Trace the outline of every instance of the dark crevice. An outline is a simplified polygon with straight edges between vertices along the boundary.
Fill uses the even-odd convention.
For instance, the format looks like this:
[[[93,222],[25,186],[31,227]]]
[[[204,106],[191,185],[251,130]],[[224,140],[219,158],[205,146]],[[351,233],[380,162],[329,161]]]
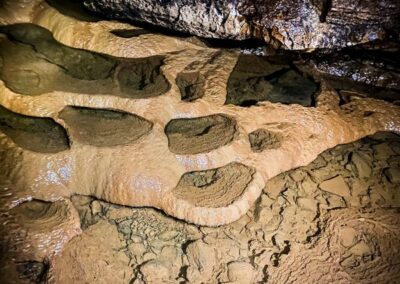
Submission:
[[[33,261],[29,261],[17,262],[16,264],[17,270],[20,274],[19,278],[22,280],[27,280],[31,282],[31,283],[42,284],[46,283],[47,275],[49,268],[49,264],[48,260],[44,260],[43,262]]]
[[[246,100],[242,101],[239,105],[239,106],[244,107],[248,107],[253,106],[258,104],[258,101],[256,100]]]
[[[93,22],[97,22],[102,20],[103,18],[102,16],[98,15],[87,10],[83,4],[83,0],[46,0],[46,1],[50,6],[54,8],[62,14],[71,17],[80,21]]]
[[[320,18],[320,22],[325,24],[327,16],[332,6],[332,0],[322,0],[322,4]]]
[[[227,95],[225,104],[233,104],[241,106],[251,106],[261,101],[269,101],[273,103],[292,104],[299,104],[306,107],[315,106],[314,96],[318,89],[317,85],[313,79],[303,74],[293,63],[278,56],[265,57],[252,55],[240,55],[236,64],[229,78],[227,88]]]
[[[147,30],[142,28],[137,28],[139,29],[116,29],[109,32],[113,34],[116,36],[123,38],[130,38],[137,37],[141,35],[148,34],[151,32]]]

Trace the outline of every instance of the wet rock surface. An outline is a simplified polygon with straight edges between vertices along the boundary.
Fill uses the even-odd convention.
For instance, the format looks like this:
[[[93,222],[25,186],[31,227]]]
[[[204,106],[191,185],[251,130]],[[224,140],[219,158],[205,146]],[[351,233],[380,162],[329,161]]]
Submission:
[[[330,48],[341,47],[382,39],[386,39],[392,36],[398,36],[399,26],[397,19],[400,15],[399,4],[393,0],[378,1],[370,0],[356,3],[347,0],[319,1],[304,0],[295,2],[287,0],[271,1],[256,1],[252,0],[230,1],[194,1],[178,0],[174,1],[130,0],[117,1],[107,0],[96,1],[90,0],[84,0],[85,6],[91,10],[110,18],[127,19],[144,22],[178,31],[185,32],[204,37],[228,39],[239,39],[260,38],[270,43],[290,49]]]
[[[269,47],[248,49],[218,47],[196,38],[162,34],[126,23],[98,20],[85,16],[78,1],[73,0],[71,6],[53,2],[19,0],[0,3],[1,47],[0,105],[6,110],[0,121],[0,283],[308,283],[395,283],[399,281],[399,230],[400,140],[400,110],[395,97],[386,95],[397,90],[395,47],[388,45],[349,48],[336,54],[320,52],[305,53],[272,51]],[[55,123],[67,131],[70,147],[60,152],[33,151],[24,145],[36,140],[29,135],[48,138]],[[7,77],[12,67],[19,72],[27,68],[33,72],[46,71],[44,78],[54,79],[49,92],[31,94],[18,92],[9,84],[33,83],[28,75]],[[330,4],[312,1],[322,14],[321,19],[328,23]],[[232,80],[239,84],[232,103],[227,103]],[[271,100],[268,84],[279,87],[275,101]],[[15,23],[29,22],[38,26],[20,28],[14,29]],[[267,57],[245,57],[239,53],[267,54]],[[8,129],[18,129],[19,143]],[[374,95],[375,88],[385,92],[385,96]],[[99,84],[110,79],[111,85]],[[264,4],[275,6],[281,1]]]
[[[9,88],[18,93],[34,96],[55,91],[61,91],[92,94],[112,94],[124,97],[146,98],[161,95],[169,89],[169,85],[160,69],[163,58],[159,56],[142,59],[122,60],[105,55],[68,47],[56,41],[48,30],[36,25],[24,23],[0,27],[0,33],[4,34],[7,38],[2,38],[0,44],[0,55],[2,59],[0,67],[0,76]]]

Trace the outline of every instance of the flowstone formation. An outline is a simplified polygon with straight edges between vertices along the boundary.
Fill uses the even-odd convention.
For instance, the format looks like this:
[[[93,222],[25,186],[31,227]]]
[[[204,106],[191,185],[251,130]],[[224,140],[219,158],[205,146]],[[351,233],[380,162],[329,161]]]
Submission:
[[[84,0],[85,6],[91,10],[110,18],[136,20],[199,36],[224,39],[244,39],[257,38],[287,49],[338,48],[368,42],[398,37],[399,27],[400,7],[396,0],[368,0],[364,1],[338,0],[305,0],[297,1],[285,0],[263,1],[259,0],[213,1],[204,0],[198,1],[179,0],[167,1],[145,0],[124,0],[120,1],[110,0]]]
[[[322,51],[305,54],[278,52],[270,56],[240,53],[239,49],[213,47],[198,38],[179,35],[166,35],[126,23],[106,21],[82,13],[81,6],[72,1],[71,6],[39,1],[20,1],[0,4],[0,224],[0,283],[212,283],[379,282],[397,282],[400,277],[399,256],[400,118],[397,49],[391,45],[378,51],[372,47],[359,53],[360,46],[336,51],[335,60]]]
[[[169,85],[160,72],[163,57],[150,57],[145,59],[125,60],[68,47],[61,44],[55,40],[49,31],[39,26],[30,24],[16,24],[8,26],[1,27],[0,32],[8,38],[3,39],[0,48],[2,61],[0,77],[8,88],[18,93],[33,96],[54,91],[94,94],[112,94],[136,98],[143,98],[157,96],[168,91]]]
[[[259,196],[267,180],[283,171],[309,163],[320,152],[339,143],[350,141],[379,130],[396,130],[399,118],[397,106],[374,100],[365,105],[363,100],[355,100],[341,106],[333,88],[322,77],[312,76],[301,68],[308,70],[307,64],[289,61],[285,64],[274,57],[261,57],[241,55],[204,48],[190,50],[206,62],[194,64],[184,52],[137,59],[125,59],[66,46],[56,41],[48,30],[35,24],[14,24],[1,27],[2,38],[1,45],[2,70],[0,77],[4,82],[2,99],[3,159],[6,176],[19,189],[34,184],[41,199],[47,190],[54,195],[67,197],[73,194],[90,195],[113,203],[135,206],[150,206],[160,209],[173,216],[197,224],[213,226],[235,221],[247,211]],[[205,78],[204,94],[194,100],[185,101],[186,89],[179,88],[178,81],[167,82],[173,73],[188,66]],[[205,88],[206,84],[215,84],[221,77],[225,78],[224,85],[220,80],[215,88]],[[218,64],[232,59],[231,70]],[[331,97],[332,102],[324,103],[323,97]],[[25,124],[35,125],[30,130]],[[190,61],[183,64],[182,58]],[[24,137],[35,138],[28,141]]]

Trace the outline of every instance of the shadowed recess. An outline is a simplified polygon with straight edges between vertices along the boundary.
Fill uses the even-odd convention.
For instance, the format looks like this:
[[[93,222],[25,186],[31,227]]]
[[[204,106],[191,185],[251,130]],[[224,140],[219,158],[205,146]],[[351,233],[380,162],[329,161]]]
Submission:
[[[204,96],[205,80],[204,76],[199,73],[201,72],[195,71],[190,72],[182,72],[178,73],[176,80],[176,84],[177,84],[180,90],[181,95],[181,99],[184,101],[191,102],[196,100]]]
[[[19,278],[22,280],[29,281],[29,283],[45,283],[46,281],[47,273],[49,268],[49,264],[47,262],[31,261],[25,261],[17,263],[17,270],[20,274]]]
[[[215,208],[220,207],[225,207],[231,204],[242,195],[253,178],[255,171],[251,168],[239,163],[234,162],[219,168],[202,171],[197,171],[183,174],[177,186],[173,191],[173,193],[178,199],[182,199],[187,201],[195,206],[204,207],[211,207]]]
[[[0,27],[0,33],[5,35],[0,40],[0,78],[5,82],[6,86],[15,92],[26,95],[38,95],[55,91],[91,94],[108,94],[131,98],[144,98],[158,96],[169,90],[170,86],[161,72],[164,56],[158,56],[136,59],[130,59],[118,58],[94,52],[68,47],[55,40],[50,31],[34,24],[16,24]]]
[[[261,152],[265,150],[272,149],[276,149],[280,147],[281,146],[283,137],[280,133],[273,132],[265,129],[257,129],[249,134],[249,142],[250,140],[251,150],[254,152]]]
[[[55,153],[69,149],[69,140],[65,129],[50,118],[33,117],[15,113],[1,106],[0,107],[0,130],[8,136],[17,145],[22,148],[36,152],[47,153]]]
[[[54,8],[60,12],[62,14],[71,17],[80,21],[94,22],[101,21],[102,17],[99,16],[86,10],[83,4],[83,0],[46,0],[47,3]]]
[[[313,105],[313,95],[317,89],[317,85],[309,79],[305,77],[288,65],[274,64],[266,57],[251,55],[240,55],[236,64],[229,78],[227,88],[227,96],[225,104],[233,104],[243,106],[250,106],[255,104],[260,101],[269,101],[273,103],[294,104],[298,104],[308,107]]]
[[[13,208],[10,212],[11,214],[16,216],[25,226],[30,226],[35,227],[35,225],[43,224],[50,227],[58,225],[68,214],[68,209],[66,205],[63,201],[50,202],[39,200],[33,200],[31,201],[25,202]]]
[[[211,151],[227,144],[234,140],[237,134],[237,125],[235,120],[228,116],[220,114],[215,114],[215,115],[193,118],[174,119],[169,122],[165,128],[165,132],[168,138],[169,148],[173,153],[180,154],[197,154]]]
[[[391,102],[398,101],[400,97],[400,68],[398,52],[399,45],[395,43],[378,43],[350,47],[337,51],[333,51],[328,53],[318,50],[308,55],[308,62],[310,66],[304,69],[305,72],[318,75],[326,80],[340,93],[341,97],[345,100],[351,97],[369,97],[384,100]]]
[[[142,35],[151,33],[151,32],[145,29],[141,28],[136,28],[138,29],[117,29],[109,31],[116,36],[123,38],[131,38],[136,37]]]
[[[60,113],[59,117],[66,122],[73,137],[73,139],[81,143],[101,147],[107,147],[132,144],[141,137],[147,134],[151,131],[153,124],[140,116],[124,112],[112,110],[88,108],[82,107],[65,107]]]

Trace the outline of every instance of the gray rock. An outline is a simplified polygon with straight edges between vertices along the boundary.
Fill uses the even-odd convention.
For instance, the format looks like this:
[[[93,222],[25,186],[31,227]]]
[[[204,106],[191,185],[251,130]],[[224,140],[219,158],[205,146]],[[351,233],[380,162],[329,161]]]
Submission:
[[[265,1],[261,0],[200,0],[196,1],[184,0],[84,0],[85,6],[91,10],[111,18],[136,20],[182,32],[188,33],[203,37],[240,40],[252,38],[264,39],[268,43],[281,46],[287,49],[301,49],[342,47],[382,39],[388,38],[389,34],[398,36],[399,26],[400,7],[396,0],[370,0],[362,1],[340,0],[302,0],[298,1],[284,0]]]

